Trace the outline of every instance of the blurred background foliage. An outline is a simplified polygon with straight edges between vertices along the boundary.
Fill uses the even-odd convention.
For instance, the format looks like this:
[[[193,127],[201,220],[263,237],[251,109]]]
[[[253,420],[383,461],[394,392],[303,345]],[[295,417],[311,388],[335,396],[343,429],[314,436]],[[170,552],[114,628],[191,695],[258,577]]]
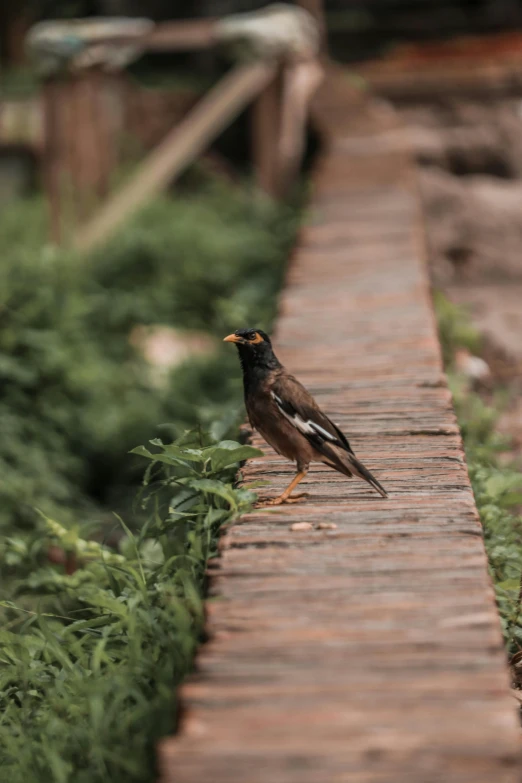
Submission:
[[[238,462],[257,451],[224,439],[236,435],[242,416],[242,383],[235,353],[222,338],[242,325],[270,329],[289,252],[299,221],[301,194],[286,204],[276,204],[244,181],[234,182],[198,169],[186,175],[176,191],[152,202],[107,245],[86,257],[47,245],[47,212],[41,198],[14,201],[0,214],[0,419],[3,428],[0,443],[0,567],[3,587],[0,596],[0,765],[12,783],[51,781],[58,783],[156,780],[155,742],[175,729],[176,687],[189,669],[203,630],[204,573],[208,557],[214,553],[220,526],[251,506],[254,493],[232,487]],[[150,464],[143,489],[144,457],[159,455],[163,465]],[[156,437],[152,452],[132,449]]]
[[[522,476],[517,459],[510,452],[510,440],[498,431],[498,420],[509,399],[509,393],[498,383],[489,386],[473,380],[459,365],[458,352],[463,349],[479,356],[484,352],[484,342],[465,309],[454,304],[440,291],[435,291],[434,300],[443,357],[456,414],[463,438],[467,464],[476,503],[483,529],[491,576],[495,589],[501,622],[509,654],[514,655],[522,650],[522,514]],[[522,681],[520,673],[514,672],[514,680],[519,688]]]
[[[302,194],[299,184],[285,203],[274,203],[250,182],[249,117],[245,111],[216,141],[209,153],[178,180],[174,189],[151,202],[104,246],[87,256],[49,245],[48,209],[37,187],[43,179],[39,85],[24,55],[24,34],[38,18],[132,12],[128,3],[44,2],[0,4],[0,90],[18,134],[0,139],[0,405],[1,437],[0,542],[0,766],[11,783],[148,782],[156,779],[155,746],[159,738],[175,730],[177,686],[189,669],[203,632],[206,562],[215,553],[220,527],[251,506],[254,493],[233,487],[238,463],[256,451],[232,442],[243,416],[241,376],[234,351],[222,344],[223,336],[242,326],[256,326],[270,331],[287,260],[300,217]],[[113,187],[132,174],[136,163],[178,122],[223,69],[219,61],[185,54],[144,58],[125,76],[124,135],[120,138]],[[153,445],[131,454],[131,450],[153,439]],[[145,474],[144,454],[153,460]],[[70,226],[75,200],[71,191]],[[159,11],[153,2],[146,13]]]
[[[3,259],[0,269],[0,414],[1,421],[0,464],[3,479],[0,494],[0,527],[32,525],[36,508],[64,519],[96,520],[127,503],[136,479],[135,460],[126,452],[157,434],[172,438],[186,428],[224,418],[226,425],[238,416],[242,391],[232,352],[220,349],[223,336],[239,326],[254,325],[270,329],[288,250],[294,236],[298,211],[296,206],[275,205],[259,194],[246,198],[244,189],[212,180],[197,190],[155,200],[104,249],[85,259],[45,245],[45,208],[40,200],[17,203],[0,215],[0,243]],[[200,356],[176,366],[159,379],[132,339],[132,328],[157,325],[207,332],[215,342]]]

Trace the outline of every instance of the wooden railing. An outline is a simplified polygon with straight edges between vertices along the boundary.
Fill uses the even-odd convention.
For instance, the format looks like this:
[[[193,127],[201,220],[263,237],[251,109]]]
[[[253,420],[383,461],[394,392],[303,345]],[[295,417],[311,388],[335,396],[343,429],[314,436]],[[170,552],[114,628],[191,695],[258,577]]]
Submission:
[[[239,113],[247,104],[265,91],[275,79],[277,68],[275,63],[262,63],[237,66],[228,74],[204,97],[187,117],[169,133],[160,145],[148,155],[138,167],[131,180],[107,200],[88,223],[79,229],[73,245],[80,250],[88,250],[105,240],[148,199],[175,179]],[[260,138],[253,149],[261,169],[260,182],[265,182],[267,191],[275,193],[276,187],[275,179],[276,171]]]
[[[114,193],[109,194],[110,175],[114,167],[114,141],[107,110],[107,86],[114,77],[98,68],[88,68],[69,75],[47,79],[44,89],[45,138],[43,159],[45,185],[50,206],[52,239],[56,244],[65,242],[65,216],[75,210],[76,222],[70,233],[72,247],[85,252],[106,240],[153,195],[165,188],[197,158],[237,116],[251,104],[251,157],[257,184],[273,198],[283,198],[298,172],[303,154],[309,100],[320,80],[321,68],[317,60],[291,61],[282,56],[273,56],[236,65],[208,92],[191,111],[138,166],[131,179]],[[140,49],[170,51],[207,48],[215,44],[216,19],[159,24],[139,42]],[[121,38],[104,42],[123,46],[129,42]],[[306,5],[321,5],[310,0]],[[71,211],[71,201],[77,207]]]

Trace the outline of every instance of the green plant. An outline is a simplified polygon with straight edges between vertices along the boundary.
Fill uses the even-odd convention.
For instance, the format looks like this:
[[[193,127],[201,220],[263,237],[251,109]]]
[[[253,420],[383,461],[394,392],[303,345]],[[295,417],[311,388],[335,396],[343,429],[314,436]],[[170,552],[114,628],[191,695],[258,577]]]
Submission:
[[[515,465],[505,465],[498,457],[507,447],[506,441],[495,431],[500,408],[498,404],[488,405],[475,390],[471,389],[468,381],[456,370],[454,360],[456,349],[464,347],[470,350],[479,350],[480,338],[464,311],[451,303],[439,292],[435,302],[445,362],[457,416],[463,437],[469,473],[479,514],[483,527],[491,574],[495,587],[500,616],[508,650],[513,653],[522,648],[522,615],[520,601],[522,569],[522,517],[516,512],[522,502],[522,475]]]
[[[224,439],[237,431],[242,387],[233,355],[221,348],[221,338],[245,322],[269,329],[298,213],[295,207],[280,207],[254,193],[213,182],[192,192],[155,201],[103,249],[86,258],[45,246],[45,216],[41,202],[18,204],[0,216],[0,417],[2,421],[0,510],[3,629],[0,633],[0,765],[11,783],[95,783],[154,780],[154,746],[157,738],[173,730],[175,721],[174,688],[189,668],[202,631],[202,600],[205,564],[214,551],[218,529],[250,506],[253,494],[233,486],[234,465],[257,451]],[[208,331],[217,337],[210,354],[188,360],[158,379],[132,339],[133,329],[147,325]],[[132,505],[144,456],[150,462],[138,503]],[[125,451],[159,433],[168,446],[158,440],[126,457]],[[207,428],[212,435],[181,435],[189,426],[195,434]],[[118,509],[126,522],[116,522],[111,510]]]
[[[78,525],[67,528],[46,517],[36,535],[38,558],[27,539],[10,539],[6,554],[26,573],[16,586],[17,595],[33,600],[31,608],[4,601],[9,620],[0,634],[0,761],[5,779],[15,783],[50,781],[54,783],[120,783],[154,781],[154,745],[156,740],[174,729],[173,688],[189,669],[203,626],[202,594],[205,564],[214,551],[219,528],[250,507],[254,495],[246,489],[235,489],[232,483],[236,463],[261,452],[231,441],[213,443],[208,436],[190,434],[169,445],[153,440],[153,451],[140,447],[133,452],[150,460],[140,501],[149,511],[145,524],[135,534],[121,521],[123,535],[117,551],[95,541],[82,539]],[[74,558],[78,569],[68,575],[59,567],[40,563],[41,544],[58,546]]]
[[[2,99],[25,99],[37,95],[39,86],[37,74],[34,70],[26,67],[19,67],[17,68],[2,69],[0,73],[0,95]]]
[[[108,519],[113,508],[130,514],[129,501],[139,480],[136,459],[124,456],[133,445],[156,436],[175,437],[188,427],[225,421],[231,434],[240,408],[241,388],[232,358],[219,348],[221,337],[246,322],[269,328],[298,215],[297,208],[280,206],[244,189],[212,181],[197,191],[155,200],[112,241],[88,259],[46,246],[46,212],[40,200],[15,204],[0,215],[0,418],[3,424],[0,445],[0,528],[7,536],[11,529],[30,529],[35,523],[34,507],[72,523],[79,519],[95,524]],[[130,340],[133,327],[151,324],[208,331],[217,338],[213,353],[177,366],[158,385],[145,360]]]
[[[456,348],[466,348],[473,353],[480,353],[480,335],[472,325],[468,314],[460,307],[451,302],[441,291],[435,291],[433,295],[437,319],[439,335],[445,366],[452,369],[454,362],[454,356]]]

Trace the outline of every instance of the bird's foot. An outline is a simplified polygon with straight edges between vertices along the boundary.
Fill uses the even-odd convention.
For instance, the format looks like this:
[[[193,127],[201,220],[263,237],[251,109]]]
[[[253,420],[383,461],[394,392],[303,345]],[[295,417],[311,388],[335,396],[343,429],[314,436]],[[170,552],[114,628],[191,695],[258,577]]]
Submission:
[[[299,502],[303,498],[308,497],[308,493],[302,493],[292,496],[286,497],[282,496],[258,502],[255,506],[257,508],[271,506],[276,506],[286,504],[291,504]]]
[[[293,495],[287,498],[282,502],[286,503],[290,503],[290,504],[299,502],[300,500],[304,498],[309,497],[309,493],[305,492],[306,493],[300,493],[296,495]]]

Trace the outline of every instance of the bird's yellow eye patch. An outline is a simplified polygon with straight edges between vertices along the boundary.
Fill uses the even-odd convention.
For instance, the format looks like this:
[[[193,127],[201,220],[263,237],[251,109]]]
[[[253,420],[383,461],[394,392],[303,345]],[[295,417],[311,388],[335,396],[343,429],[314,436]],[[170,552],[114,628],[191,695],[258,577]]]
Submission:
[[[249,342],[253,344],[258,344],[263,342],[263,340],[262,336],[258,333],[256,331],[255,336],[255,337],[249,339]]]

